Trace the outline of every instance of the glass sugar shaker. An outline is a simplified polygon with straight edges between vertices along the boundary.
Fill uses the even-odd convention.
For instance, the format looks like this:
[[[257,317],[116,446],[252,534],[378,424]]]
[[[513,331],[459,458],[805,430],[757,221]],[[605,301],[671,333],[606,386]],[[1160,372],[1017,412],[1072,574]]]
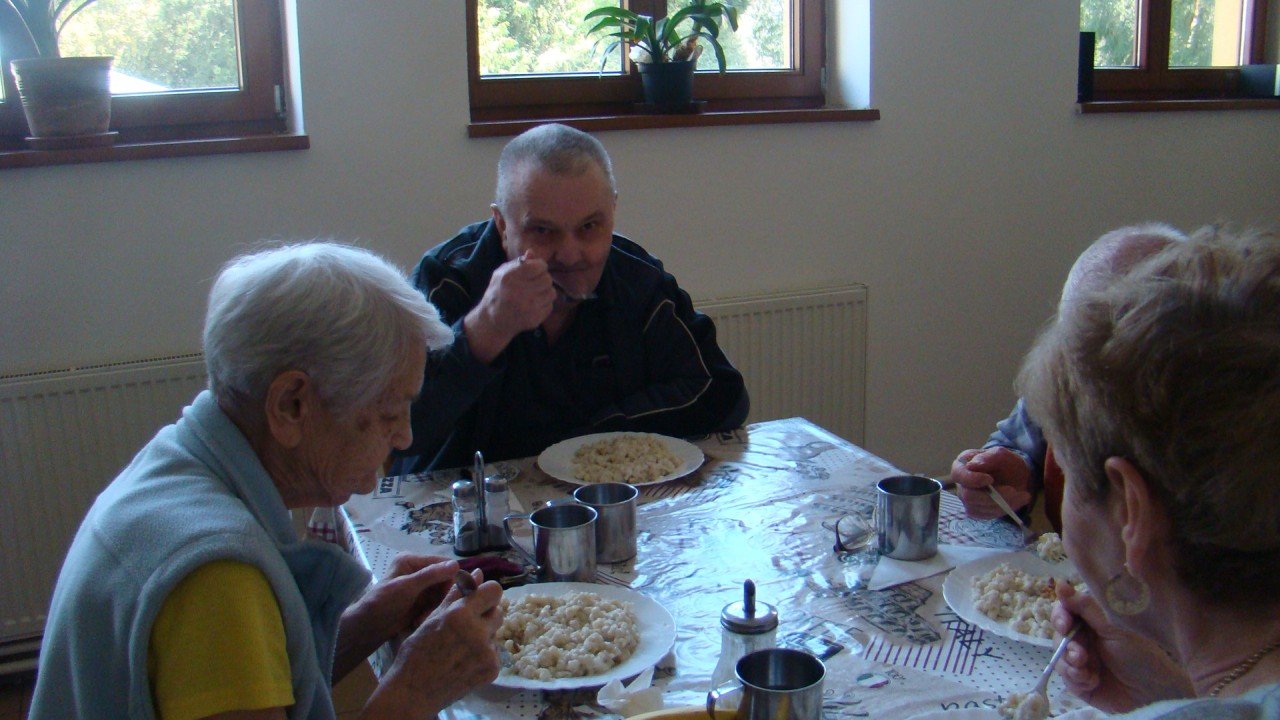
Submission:
[[[722,642],[720,657],[712,677],[712,688],[716,688],[735,678],[736,664],[741,657],[754,651],[775,646],[778,621],[778,615],[775,607],[767,603],[757,601],[755,583],[749,579],[744,582],[742,601],[727,604],[721,612]]]
[[[510,513],[510,500],[508,478],[496,470],[494,474],[484,478],[484,501],[486,508],[486,521],[488,525],[486,536],[486,545],[488,549],[503,550],[510,548],[503,524],[504,517]]]
[[[460,556],[474,555],[484,549],[484,534],[480,522],[479,504],[484,501],[475,483],[469,480],[458,480],[451,485],[452,499],[454,538],[454,553]]]

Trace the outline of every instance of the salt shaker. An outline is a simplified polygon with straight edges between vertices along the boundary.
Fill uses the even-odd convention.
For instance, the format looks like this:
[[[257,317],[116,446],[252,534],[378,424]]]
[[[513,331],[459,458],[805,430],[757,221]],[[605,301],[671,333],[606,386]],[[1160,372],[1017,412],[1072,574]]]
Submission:
[[[486,521],[488,525],[485,542],[487,549],[504,550],[510,548],[505,530],[502,524],[503,520],[510,512],[509,488],[508,479],[499,472],[484,478],[484,502],[486,509]]]
[[[741,657],[754,651],[775,646],[778,617],[776,609],[770,604],[756,601],[756,589],[753,581],[748,579],[744,583],[743,601],[727,604],[721,612],[722,644],[719,660],[712,677],[712,689],[717,688],[735,678],[736,664]]]
[[[480,520],[480,507],[483,499],[474,482],[467,480],[458,480],[452,484],[452,495],[454,542],[454,553],[460,556],[474,555],[484,549],[484,535]]]

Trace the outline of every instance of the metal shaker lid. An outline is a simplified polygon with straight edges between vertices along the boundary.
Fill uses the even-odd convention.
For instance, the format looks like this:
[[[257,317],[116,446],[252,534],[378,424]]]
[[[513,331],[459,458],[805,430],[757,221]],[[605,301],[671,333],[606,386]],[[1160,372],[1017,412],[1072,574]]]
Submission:
[[[479,505],[478,498],[477,487],[475,483],[469,480],[457,480],[451,486],[453,506],[457,508],[474,509]]]
[[[727,604],[721,614],[721,624],[725,629],[738,634],[759,634],[775,630],[778,624],[778,615],[775,607],[767,603],[757,601],[755,583],[749,579],[744,582],[744,601]]]

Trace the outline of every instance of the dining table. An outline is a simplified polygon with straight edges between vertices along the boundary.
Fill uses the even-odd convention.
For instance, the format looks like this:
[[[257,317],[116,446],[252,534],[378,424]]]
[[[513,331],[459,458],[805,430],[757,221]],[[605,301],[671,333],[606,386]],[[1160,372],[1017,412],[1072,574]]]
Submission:
[[[1018,529],[1009,521],[967,518],[957,495],[940,494],[939,553],[928,561],[906,562],[880,556],[873,535],[842,551],[836,547],[835,522],[846,516],[841,528],[872,526],[878,481],[905,471],[801,417],[753,423],[737,430],[688,439],[706,458],[677,480],[641,486],[637,511],[637,555],[631,560],[598,566],[595,582],[651,597],[670,614],[675,626],[674,646],[656,661],[652,680],[666,708],[704,706],[721,648],[720,612],[729,604],[743,599],[744,580],[753,580],[757,598],[778,610],[777,645],[807,650],[824,660],[823,717],[827,720],[873,717],[889,720],[956,710],[955,718],[997,717],[996,708],[1010,693],[1030,690],[1052,654],[1052,642],[1034,643],[962,616],[944,600],[943,587],[949,572],[981,559],[1029,552]],[[311,531],[344,545],[378,577],[386,575],[397,552],[452,556],[453,531],[450,487],[467,474],[462,468],[382,478],[373,493],[354,496],[330,515],[313,518]],[[441,718],[623,718],[599,701],[599,685],[586,678],[576,687],[518,688],[491,685],[470,693],[442,713]],[[533,457],[487,464],[485,471],[508,479],[513,512],[528,511],[547,501],[568,498],[576,486],[545,473]],[[1055,714],[1082,706],[1055,676],[1048,687]],[[521,563],[515,550],[505,550],[502,557]]]

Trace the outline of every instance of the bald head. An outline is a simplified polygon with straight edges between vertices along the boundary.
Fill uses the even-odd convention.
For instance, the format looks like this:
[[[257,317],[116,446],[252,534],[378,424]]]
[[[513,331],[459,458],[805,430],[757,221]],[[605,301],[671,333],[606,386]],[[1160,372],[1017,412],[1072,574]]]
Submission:
[[[1172,243],[1185,240],[1187,236],[1171,226],[1158,222],[1120,228],[1104,234],[1088,247],[1077,259],[1070,271],[1062,292],[1059,307],[1059,312],[1075,303],[1083,296],[1105,289],[1116,277],[1125,275],[1136,265]]]

